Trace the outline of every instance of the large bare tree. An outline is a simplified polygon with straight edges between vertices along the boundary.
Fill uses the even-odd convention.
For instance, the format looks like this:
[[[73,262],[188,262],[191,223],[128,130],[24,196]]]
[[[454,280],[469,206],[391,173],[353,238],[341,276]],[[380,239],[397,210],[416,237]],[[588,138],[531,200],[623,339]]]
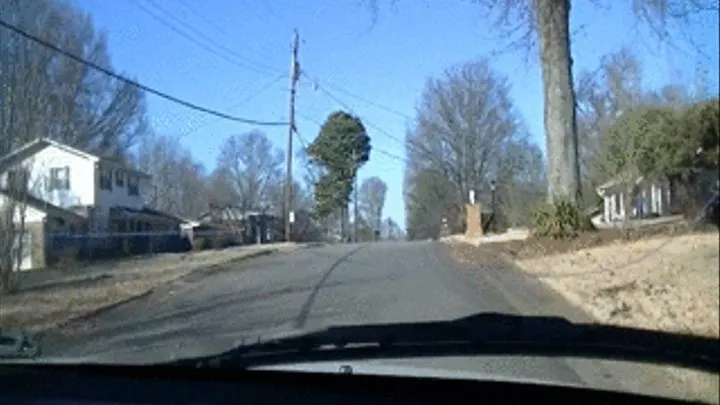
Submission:
[[[559,199],[575,201],[581,198],[582,193],[578,138],[575,108],[576,97],[573,85],[570,22],[572,0],[472,0],[483,8],[486,14],[492,18],[496,18],[494,30],[500,33],[501,37],[510,38],[512,45],[530,45],[538,43],[542,74],[544,98],[544,124],[548,162],[548,195],[551,200]],[[717,12],[718,4],[716,0],[634,0],[630,2],[632,11],[637,20],[649,26],[658,39],[665,41],[669,39],[672,26],[676,24],[687,24],[694,14],[708,11]],[[375,14],[378,9],[378,0],[363,0]],[[590,4],[600,7],[611,2],[591,0]]]
[[[149,196],[149,203],[153,208],[187,218],[194,218],[207,209],[207,185],[203,165],[194,160],[190,152],[181,146],[177,138],[166,136],[147,136],[139,145],[137,157],[137,164],[142,171],[152,175],[153,188]]]
[[[41,137],[46,137],[61,141],[88,151],[119,158],[127,158],[129,149],[146,130],[144,97],[139,89],[110,77],[6,28],[0,28],[0,157],[23,144]],[[95,30],[90,17],[64,1],[44,0],[0,0],[0,17],[2,21],[84,59],[111,70],[105,35]],[[32,193],[36,185],[20,183],[21,168],[16,167],[0,174],[5,182],[0,200],[0,290],[5,291],[12,288],[12,274],[28,247],[23,245],[26,233],[25,224],[27,193]]]
[[[363,180],[358,191],[358,200],[359,210],[361,215],[372,229],[379,231],[381,227],[383,209],[387,192],[387,185],[383,180],[375,176]]]
[[[5,123],[0,139],[0,156],[21,144],[40,137],[49,137],[89,151],[108,156],[125,158],[128,150],[147,130],[144,96],[141,90],[130,84],[115,79],[6,29],[0,29],[0,79]],[[2,20],[19,28],[74,55],[111,70],[105,34],[95,30],[90,16],[65,2],[50,0],[23,1],[19,0],[0,0]]]
[[[522,172],[526,159],[519,155],[532,145],[527,140],[527,134],[509,96],[510,88],[507,78],[492,70],[487,59],[451,67],[441,77],[428,79],[417,110],[415,124],[406,136],[406,147],[408,158],[406,169],[405,194],[408,223],[408,234],[412,237],[435,237],[443,217],[452,229],[459,232],[464,228],[466,203],[471,190],[487,196],[491,181],[508,182]],[[507,153],[511,148],[516,156],[515,160],[510,160]]]
[[[606,179],[598,171],[598,161],[603,150],[603,139],[608,130],[620,116],[644,103],[647,97],[642,85],[642,71],[640,63],[628,48],[624,48],[616,52],[603,56],[599,68],[593,71],[583,71],[579,73],[576,86],[581,177],[583,181],[583,196],[585,205],[594,205],[598,202],[594,189]]]
[[[451,232],[462,232],[465,225],[465,207],[472,189],[482,204],[491,204],[490,183],[495,180],[497,187],[498,211],[502,211],[505,222],[510,225],[520,223],[527,219],[531,203],[545,195],[541,189],[546,183],[543,158],[540,149],[530,141],[521,119],[514,107],[509,95],[510,87],[507,78],[491,70],[487,59],[451,67],[440,77],[428,80],[416,113],[416,122],[406,136],[406,147],[408,159],[405,176],[405,199],[408,237],[412,239],[438,236],[445,223]]]
[[[273,190],[278,191],[278,186],[283,180],[283,165],[284,159],[282,150],[276,148],[263,132],[256,131],[246,133],[230,137],[222,144],[215,174],[215,190],[225,193],[223,203],[239,207],[244,210],[255,210],[278,209],[272,205],[277,203],[273,197]]]

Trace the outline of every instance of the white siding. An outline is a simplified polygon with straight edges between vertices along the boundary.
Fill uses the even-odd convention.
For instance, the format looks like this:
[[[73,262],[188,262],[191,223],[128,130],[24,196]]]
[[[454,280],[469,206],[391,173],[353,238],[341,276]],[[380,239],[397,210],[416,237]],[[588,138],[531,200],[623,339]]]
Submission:
[[[87,158],[62,149],[55,146],[50,145],[21,163],[30,171],[29,192],[37,197],[60,207],[67,207],[77,205],[93,205],[95,200],[93,161]],[[48,190],[51,168],[62,168],[69,167],[69,190]]]
[[[26,223],[39,222],[44,220],[46,216],[46,213],[29,206],[25,205],[23,210],[22,204],[16,203],[15,207],[14,220],[15,223],[20,223],[22,217],[23,211],[25,216],[24,222]],[[5,195],[0,195],[0,210],[7,208],[8,199]]]
[[[106,214],[111,206],[120,206],[135,209],[141,209],[145,204],[145,196],[148,195],[149,180],[145,178],[139,180],[139,195],[130,195],[128,191],[128,176],[136,176],[137,174],[123,170],[123,166],[119,165],[112,165],[105,162],[99,164],[111,168],[113,173],[111,190],[100,189],[100,168],[98,165],[96,180],[98,196],[97,205],[101,214]],[[116,177],[118,168],[124,173],[122,186],[117,184]]]

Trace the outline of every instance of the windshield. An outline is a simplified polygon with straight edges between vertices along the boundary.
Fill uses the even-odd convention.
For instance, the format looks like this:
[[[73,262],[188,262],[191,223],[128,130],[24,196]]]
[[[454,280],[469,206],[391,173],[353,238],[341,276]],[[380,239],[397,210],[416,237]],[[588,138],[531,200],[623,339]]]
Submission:
[[[0,328],[4,337],[0,357],[29,357],[48,362],[155,363],[216,355],[282,334],[300,335],[333,327],[450,321],[480,314],[549,316],[578,323],[619,326],[718,339],[719,199],[718,8],[713,1],[639,1],[614,7],[591,1],[571,2],[452,1],[438,2],[328,1],[197,2],[185,0],[134,0],[125,2],[0,0]],[[639,361],[520,350],[493,343],[494,352],[417,358],[410,354],[367,362],[403,374],[410,367],[457,375],[526,378],[664,395],[718,399],[718,373],[683,371],[679,362],[651,365]],[[462,335],[502,325],[482,323],[452,337],[481,347],[477,334]],[[618,348],[631,341],[591,341]],[[380,343],[364,329],[362,344]],[[39,351],[28,351],[23,339],[35,342]],[[549,339],[522,334],[522,339]]]

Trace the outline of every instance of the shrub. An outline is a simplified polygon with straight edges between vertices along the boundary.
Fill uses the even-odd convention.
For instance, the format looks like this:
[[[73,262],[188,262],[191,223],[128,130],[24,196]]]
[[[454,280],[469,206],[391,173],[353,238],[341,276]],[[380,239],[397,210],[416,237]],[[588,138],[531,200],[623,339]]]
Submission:
[[[579,232],[584,231],[594,230],[595,228],[590,219],[576,203],[565,201],[558,201],[551,203],[543,203],[539,204],[533,209],[532,216],[532,220],[535,231],[538,236],[549,237],[556,239],[564,239],[573,238],[577,236]]]
[[[222,236],[218,236],[211,238],[211,247],[216,250],[225,248],[229,245],[226,239]]]
[[[204,237],[200,237],[196,239],[195,238],[195,243],[193,245],[193,250],[196,251],[201,251],[207,249],[209,245],[208,240]]]

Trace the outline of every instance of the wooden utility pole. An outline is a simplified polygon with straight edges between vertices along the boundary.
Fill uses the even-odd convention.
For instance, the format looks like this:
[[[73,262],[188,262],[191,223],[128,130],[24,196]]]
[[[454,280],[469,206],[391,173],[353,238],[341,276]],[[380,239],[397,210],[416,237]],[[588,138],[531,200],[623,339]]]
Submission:
[[[358,233],[358,221],[359,217],[358,202],[358,180],[357,169],[355,172],[354,184],[353,189],[354,187],[354,198],[353,196],[354,204],[354,218],[353,225],[354,241],[355,243],[359,242]],[[355,154],[353,154],[353,162],[357,162]]]
[[[295,130],[295,110],[296,86],[299,78],[300,70],[298,59],[299,35],[297,30],[295,30],[292,44],[290,76],[290,98],[289,102],[288,131],[286,167],[286,180],[284,192],[285,206],[284,214],[285,220],[285,241],[291,241],[292,224],[294,221],[294,210],[292,202],[292,187],[293,179],[292,174],[293,152],[293,133]]]

